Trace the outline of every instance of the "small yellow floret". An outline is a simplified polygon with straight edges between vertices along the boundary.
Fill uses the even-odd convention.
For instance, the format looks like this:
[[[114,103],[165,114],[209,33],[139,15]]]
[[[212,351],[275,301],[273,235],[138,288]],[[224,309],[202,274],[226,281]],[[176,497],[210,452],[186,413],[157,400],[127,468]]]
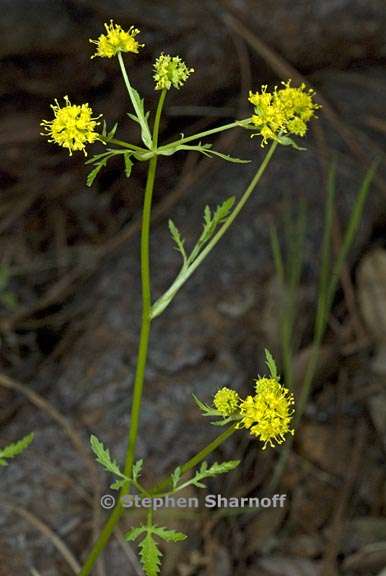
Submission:
[[[153,77],[156,83],[155,90],[161,90],[165,89],[168,90],[173,86],[178,89],[180,88],[194,71],[193,67],[189,69],[179,56],[172,56],[162,53],[157,59],[154,65],[154,75]]]
[[[259,438],[264,443],[263,450],[269,445],[273,447],[275,442],[280,445],[284,442],[286,434],[293,434],[294,430],[290,428],[290,424],[294,411],[291,407],[294,405],[294,396],[274,378],[261,378],[256,381],[256,394],[253,396],[248,396],[240,405],[241,420],[239,426],[249,429],[251,434]]]
[[[249,101],[255,106],[255,114],[253,114],[251,119],[253,124],[259,129],[258,132],[262,137],[262,147],[266,144],[269,139],[273,140],[280,141],[280,137],[291,134],[298,136],[304,136],[307,130],[307,122],[315,115],[315,111],[321,106],[312,101],[315,93],[312,89],[306,89],[306,85],[303,83],[297,88],[291,87],[291,79],[280,88],[275,87],[273,93],[267,92],[267,86],[263,86],[261,92],[250,92],[249,97]]]
[[[97,48],[96,53],[91,58],[97,57],[112,58],[120,52],[125,52],[138,53],[139,49],[145,45],[143,44],[139,44],[135,37],[139,34],[139,30],[131,26],[128,31],[123,30],[121,26],[113,23],[111,19],[109,24],[105,23],[106,34],[102,34],[95,40],[90,39],[91,43],[96,44]]]
[[[61,107],[56,99],[54,105],[50,105],[54,113],[54,119],[50,121],[44,120],[40,123],[44,128],[43,136],[50,136],[49,142],[53,142],[69,150],[71,156],[73,151],[81,150],[87,155],[85,148],[86,144],[94,142],[99,139],[99,135],[94,129],[101,123],[96,121],[102,116],[92,117],[92,110],[87,103],[79,105],[72,105],[68,96],[64,96],[65,106]]]
[[[223,387],[216,393],[214,398],[213,403],[215,407],[221,415],[226,416],[230,416],[236,412],[238,408],[240,399],[237,392],[233,390],[226,387]]]

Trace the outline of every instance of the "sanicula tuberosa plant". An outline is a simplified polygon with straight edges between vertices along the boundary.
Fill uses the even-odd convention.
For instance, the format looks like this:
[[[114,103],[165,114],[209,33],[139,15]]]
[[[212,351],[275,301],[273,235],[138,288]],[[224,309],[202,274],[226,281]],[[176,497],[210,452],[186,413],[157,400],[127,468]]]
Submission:
[[[174,494],[190,485],[205,488],[204,479],[231,471],[240,463],[236,461],[208,464],[206,460],[221,444],[237,431],[247,430],[262,449],[283,443],[293,432],[294,396],[281,384],[274,359],[266,350],[268,374],[257,378],[254,391],[243,400],[235,389],[223,388],[216,393],[211,404],[195,399],[203,415],[209,418],[215,426],[225,426],[225,430],[207,446],[153,487],[144,487],[141,482],[142,460],[135,461],[142,398],[151,324],[171,303],[176,294],[214,248],[234,221],[254,191],[279,145],[301,149],[295,138],[306,135],[308,124],[319,107],[313,100],[314,93],[303,84],[297,87],[293,86],[290,80],[269,91],[266,85],[248,95],[252,107],[251,116],[167,143],[159,144],[159,126],[168,90],[180,89],[195,71],[178,56],[162,53],[154,63],[153,76],[156,90],[159,94],[158,104],[154,114],[146,112],[143,100],[131,83],[124,62],[124,54],[135,55],[144,47],[138,40],[139,32],[134,26],[126,30],[111,20],[97,39],[90,41],[96,48],[92,58],[117,58],[131,106],[128,116],[140,128],[141,146],[116,138],[117,124],[109,131],[101,115],[95,115],[88,103],[72,103],[68,96],[52,105],[53,118],[42,122],[44,133],[51,141],[68,150],[69,154],[80,150],[87,156],[90,144],[99,143],[105,146],[104,150],[85,161],[92,168],[87,178],[87,184],[91,186],[98,174],[114,156],[122,156],[125,175],[129,177],[135,162],[146,162],[148,166],[142,213],[140,252],[141,263],[142,319],[136,368],[126,456],[122,467],[110,456],[110,452],[96,436],[91,436],[91,447],[98,461],[115,478],[111,488],[119,490],[120,498],[85,561],[79,576],[87,576],[105,547],[124,510],[120,499],[132,493],[150,497]],[[231,197],[215,208],[205,207],[203,228],[194,247],[189,251],[181,234],[173,222],[169,221],[170,232],[182,259],[181,268],[171,286],[156,300],[152,298],[149,247],[152,199],[159,158],[187,151],[195,151],[209,157],[219,157],[226,161],[242,163],[247,161],[217,152],[203,138],[234,128],[249,130],[252,137],[259,137],[261,147],[269,147],[248,186],[238,199]],[[179,541],[185,539],[185,534],[154,524],[154,511],[150,510],[145,524],[131,529],[126,535],[127,540],[139,540],[141,562],[147,576],[155,576],[160,572],[161,554],[157,541]]]

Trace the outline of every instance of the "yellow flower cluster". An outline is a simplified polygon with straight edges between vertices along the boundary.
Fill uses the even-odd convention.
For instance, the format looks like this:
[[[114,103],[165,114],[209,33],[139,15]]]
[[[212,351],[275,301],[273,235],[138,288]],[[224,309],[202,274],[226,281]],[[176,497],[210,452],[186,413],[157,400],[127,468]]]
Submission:
[[[72,105],[68,97],[64,96],[65,106],[62,108],[57,100],[55,100],[55,105],[50,105],[54,113],[54,119],[49,121],[43,120],[41,123],[44,129],[43,136],[50,136],[49,141],[68,149],[70,154],[74,151],[81,150],[86,155],[85,145],[94,142],[99,139],[99,134],[94,129],[101,123],[97,121],[101,116],[93,117],[92,110],[87,103],[79,105]]]
[[[120,52],[125,52],[138,53],[139,49],[145,45],[143,44],[139,44],[135,37],[139,34],[139,30],[131,26],[128,31],[123,30],[120,25],[116,24],[111,20],[109,24],[104,24],[106,30],[106,34],[102,34],[95,40],[90,39],[91,43],[96,44],[97,48],[96,52],[91,58],[99,57],[110,58],[115,56]]]
[[[219,415],[225,418],[231,418],[238,421],[237,428],[247,428],[252,435],[260,439],[263,443],[263,450],[269,445],[273,447],[275,441],[278,445],[283,443],[287,434],[293,434],[294,430],[290,426],[293,414],[294,397],[292,393],[280,384],[276,378],[259,378],[256,382],[256,390],[254,396],[250,395],[244,400],[240,399],[236,391],[224,387],[217,392],[214,398],[213,404]]]
[[[235,413],[238,409],[240,399],[238,393],[235,391],[226,387],[223,387],[216,393],[213,402],[214,405],[220,414],[226,417],[230,416]]]
[[[303,137],[307,130],[307,123],[315,114],[315,110],[321,107],[312,100],[315,93],[312,89],[306,89],[304,82],[297,88],[291,87],[291,80],[282,83],[283,87],[278,89],[276,86],[273,92],[267,92],[267,86],[263,86],[261,92],[250,92],[249,97],[249,101],[255,106],[255,114],[253,114],[251,119],[253,124],[259,129],[258,133],[262,136],[262,147],[266,144],[269,139],[273,140],[280,141],[280,137],[290,134]]]
[[[188,68],[179,56],[172,56],[162,53],[157,59],[154,65],[154,79],[156,83],[155,90],[161,90],[165,89],[168,90],[173,86],[178,89],[184,84],[194,70],[193,68]]]
[[[241,421],[238,427],[244,427],[250,430],[251,434],[260,439],[264,443],[263,450],[267,447],[268,443],[272,448],[274,445],[274,440],[278,445],[284,442],[286,433],[293,434],[294,430],[290,428],[290,424],[294,411],[292,407],[294,404],[294,398],[292,393],[288,389],[284,387],[275,378],[261,378],[256,381],[256,394],[253,396],[249,396],[241,403],[240,408]]]

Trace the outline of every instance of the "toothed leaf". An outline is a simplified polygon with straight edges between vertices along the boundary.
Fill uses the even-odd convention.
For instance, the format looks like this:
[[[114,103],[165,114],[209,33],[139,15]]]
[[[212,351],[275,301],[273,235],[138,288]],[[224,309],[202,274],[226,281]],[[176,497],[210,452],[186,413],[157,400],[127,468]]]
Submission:
[[[132,474],[133,480],[137,481],[140,478],[143,466],[143,459],[140,459],[134,464],[132,470]]]
[[[172,529],[168,529],[164,527],[153,526],[152,533],[158,536],[162,539],[167,542],[177,542],[185,540],[188,537],[183,533]]]
[[[270,374],[271,377],[278,380],[279,379],[276,362],[275,361],[272,355],[268,349],[265,349],[265,352],[266,364],[269,370]]]
[[[176,245],[176,249],[180,252],[184,261],[185,263],[187,259],[187,257],[186,252],[184,246],[185,241],[182,237],[180,232],[174,223],[170,218],[168,223],[169,227],[169,230],[172,237]]]
[[[140,526],[131,528],[125,535],[125,540],[129,541],[133,541],[137,539],[138,537],[139,536],[145,532],[147,532],[147,527],[142,525]]]
[[[145,572],[146,576],[156,576],[160,573],[161,560],[162,554],[157,544],[154,540],[150,532],[149,531],[139,545],[140,547],[140,555],[141,563]]]
[[[116,461],[111,458],[110,454],[109,449],[105,448],[103,443],[94,435],[91,435],[90,440],[91,449],[94,453],[96,457],[96,461],[107,471],[115,475],[122,477],[127,480],[128,480],[121,472],[118,465]]]
[[[0,465],[7,466],[7,460],[15,457],[20,454],[30,445],[33,440],[34,434],[30,433],[18,441],[7,446],[1,449],[0,450]]]

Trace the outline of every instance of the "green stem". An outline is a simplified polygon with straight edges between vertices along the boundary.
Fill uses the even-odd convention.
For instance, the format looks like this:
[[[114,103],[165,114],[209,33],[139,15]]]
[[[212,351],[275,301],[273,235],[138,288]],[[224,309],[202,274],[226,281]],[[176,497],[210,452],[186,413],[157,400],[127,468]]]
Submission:
[[[192,469],[204,460],[235,432],[237,423],[235,423],[231,426],[195,455],[182,466],[181,467],[181,473],[182,475],[186,473]],[[152,496],[157,495],[170,485],[172,477],[168,476],[160,482],[149,491]]]
[[[142,396],[149,341],[151,320],[150,315],[151,303],[150,254],[150,229],[152,200],[157,164],[157,156],[153,156],[149,163],[142,218],[141,237],[141,272],[142,294],[142,320],[133,395],[127,451],[124,470],[125,476],[131,476],[137,440]],[[123,507],[118,503],[101,532],[90,553],[81,571],[78,576],[88,576],[98,558],[104,549],[110,538],[116,525],[124,511]],[[161,114],[167,91],[162,91],[158,102],[153,131],[153,147],[157,147]],[[125,488],[120,491],[120,497],[126,494],[129,489]]]
[[[101,136],[100,137],[100,138],[104,143],[108,144],[112,144],[135,151],[137,151],[142,153],[146,153],[149,151],[148,150],[139,146],[134,145],[119,139],[114,138],[108,139],[107,137]]]
[[[236,127],[240,127],[244,124],[249,124],[250,118],[245,119],[226,124],[222,126],[198,133],[178,140],[171,142],[160,147],[159,150],[163,150],[168,148],[172,148],[177,145],[186,143],[202,138],[218,133],[235,128]]]
[[[134,461],[136,444],[137,440],[139,421],[143,390],[144,377],[147,359],[149,341],[151,320],[150,314],[151,308],[151,289],[150,266],[150,231],[152,198],[157,164],[157,155],[150,159],[146,185],[141,230],[141,271],[142,293],[142,321],[139,345],[137,365],[134,386],[127,454],[125,463],[124,474],[130,477]],[[157,147],[161,114],[167,92],[165,90],[161,92],[158,104],[155,119],[153,131],[153,148]]]
[[[201,264],[220,240],[232,224],[247,202],[264,173],[277,147],[277,143],[275,140],[271,146],[259,168],[242,196],[230,215],[211,240],[195,259],[186,269],[185,267],[170,287],[152,306],[151,315],[154,318],[161,314],[169,304],[181,287]]]

